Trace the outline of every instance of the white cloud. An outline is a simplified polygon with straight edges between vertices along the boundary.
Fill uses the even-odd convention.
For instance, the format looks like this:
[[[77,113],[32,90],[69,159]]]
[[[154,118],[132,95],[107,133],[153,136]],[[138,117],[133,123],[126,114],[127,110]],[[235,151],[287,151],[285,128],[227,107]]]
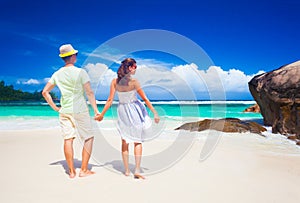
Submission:
[[[95,88],[96,87],[99,85],[106,86],[110,86],[112,79],[117,77],[117,74],[113,71],[107,67],[107,65],[100,63],[93,64],[89,63],[83,68],[86,70],[90,77],[92,86]]]
[[[138,79],[143,88],[148,88],[148,92],[154,95],[160,95],[164,92],[168,92],[172,95],[176,97],[180,96],[182,98],[191,99],[195,98],[193,94],[205,93],[215,98],[221,95],[221,99],[224,98],[225,93],[228,92],[244,93],[249,93],[248,82],[256,75],[264,72],[260,70],[257,74],[249,75],[245,74],[243,71],[236,69],[224,70],[220,67],[216,66],[212,66],[205,70],[200,70],[196,64],[189,64],[176,66],[170,69],[163,66],[167,64],[160,64],[156,61],[141,61],[138,62],[138,68],[134,77]],[[109,87],[112,79],[117,77],[117,73],[108,68],[105,64],[98,63],[96,64],[87,64],[85,67],[91,79],[93,87],[97,89],[103,95],[108,95],[109,91]]]
[[[148,88],[146,92],[151,92],[150,97],[157,99],[156,95],[162,95],[164,94],[180,100],[187,99],[187,98],[194,99],[196,97],[193,91],[184,80],[175,73],[169,69],[154,65],[140,65],[134,77],[139,79],[140,83],[143,88]]]
[[[30,85],[37,85],[42,84],[36,79],[30,79],[26,80],[19,80],[18,79],[17,84]]]
[[[179,77],[183,79],[187,85],[196,90],[201,90],[201,88],[204,92],[206,90],[206,86],[203,78],[202,77],[203,74],[201,70],[200,72],[197,65],[192,63],[192,64],[181,65],[173,67],[171,70],[174,73]]]
[[[43,81],[45,83],[46,83],[50,80],[49,76],[48,78],[44,78]]]
[[[199,70],[196,64],[186,64],[188,65],[174,67],[172,70],[174,72],[184,80],[188,84],[195,90],[203,89],[205,91],[206,87],[210,91],[241,92],[248,92],[248,83],[254,75],[247,75],[243,72],[239,70],[235,69],[230,69],[229,71],[225,71],[220,67],[216,66],[212,66],[205,70]],[[263,71],[259,71],[257,74],[263,73]]]

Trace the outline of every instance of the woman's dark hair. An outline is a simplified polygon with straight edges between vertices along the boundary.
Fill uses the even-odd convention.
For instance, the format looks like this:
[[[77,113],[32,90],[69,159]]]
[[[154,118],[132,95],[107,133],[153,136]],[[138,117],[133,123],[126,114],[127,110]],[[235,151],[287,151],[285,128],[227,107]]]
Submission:
[[[136,65],[136,61],[132,58],[127,58],[123,60],[117,72],[118,77],[117,80],[117,84],[122,85],[128,85],[129,79],[130,81],[129,67],[134,65],[135,63]]]

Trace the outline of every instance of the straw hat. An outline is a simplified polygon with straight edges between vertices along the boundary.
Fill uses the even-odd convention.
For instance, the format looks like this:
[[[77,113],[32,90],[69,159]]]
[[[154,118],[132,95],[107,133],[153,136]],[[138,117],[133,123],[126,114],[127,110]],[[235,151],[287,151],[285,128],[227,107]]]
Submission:
[[[70,56],[75,54],[78,53],[78,50],[75,50],[72,46],[71,44],[64,44],[66,45],[62,45],[59,49],[60,53],[59,56],[62,58]]]

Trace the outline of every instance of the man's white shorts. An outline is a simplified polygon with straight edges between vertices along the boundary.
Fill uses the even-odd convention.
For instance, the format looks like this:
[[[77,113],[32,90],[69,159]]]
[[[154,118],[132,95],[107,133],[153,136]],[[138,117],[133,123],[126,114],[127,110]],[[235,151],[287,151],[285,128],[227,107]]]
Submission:
[[[64,140],[65,139],[69,139],[77,137],[77,135],[83,140],[87,140],[95,135],[95,128],[93,125],[94,120],[92,120],[89,114],[89,112],[85,112],[81,113],[73,114],[74,113],[68,114],[60,113],[59,116],[59,120]]]

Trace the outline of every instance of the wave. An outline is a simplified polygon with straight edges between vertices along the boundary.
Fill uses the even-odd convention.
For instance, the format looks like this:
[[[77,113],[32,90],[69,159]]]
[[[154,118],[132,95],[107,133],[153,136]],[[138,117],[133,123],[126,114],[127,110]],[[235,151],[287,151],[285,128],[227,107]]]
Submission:
[[[180,101],[176,100],[178,101],[173,100],[175,101],[151,101],[152,104],[156,104],[159,105],[163,104],[164,105],[173,105],[171,104],[178,105],[197,105],[202,104],[206,105],[213,104],[238,104],[251,105],[256,103],[256,101],[252,100],[246,100],[248,101],[242,100],[238,100],[220,101],[209,101],[211,100],[203,101],[183,101],[185,100]],[[96,103],[99,104],[103,105],[107,102],[105,101],[98,101],[97,99]],[[114,101],[113,104],[117,104],[118,102],[119,101]]]
[[[32,117],[28,116],[24,117],[16,116],[12,116],[10,117],[5,117],[0,119],[0,130],[23,130],[42,129],[46,129],[59,128],[59,123],[58,118],[44,117]]]

